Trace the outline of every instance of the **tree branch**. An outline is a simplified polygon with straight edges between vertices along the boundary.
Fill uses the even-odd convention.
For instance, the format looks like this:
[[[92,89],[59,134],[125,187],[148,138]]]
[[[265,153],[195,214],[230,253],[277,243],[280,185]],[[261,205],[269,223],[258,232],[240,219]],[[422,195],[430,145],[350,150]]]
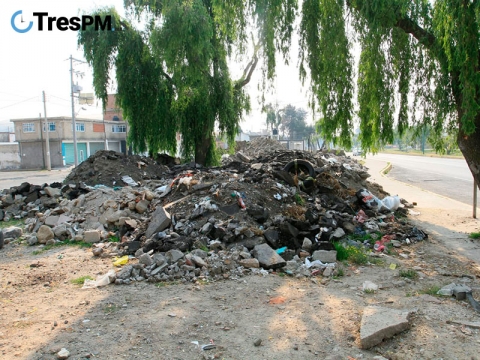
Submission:
[[[260,44],[258,42],[256,45],[254,41],[254,53],[252,58],[250,62],[249,62],[244,70],[242,77],[239,80],[235,81],[235,87],[237,90],[248,84],[251,79],[252,74],[256,67],[258,62],[258,57],[257,53],[260,48]],[[252,38],[253,40],[253,35]]]

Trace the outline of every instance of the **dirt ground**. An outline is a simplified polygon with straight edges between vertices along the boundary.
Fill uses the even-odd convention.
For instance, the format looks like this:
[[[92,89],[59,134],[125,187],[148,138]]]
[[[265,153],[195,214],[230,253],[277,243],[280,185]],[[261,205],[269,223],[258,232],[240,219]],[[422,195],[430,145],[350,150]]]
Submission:
[[[346,276],[327,281],[320,277],[299,279],[272,274],[266,276],[256,275],[212,283],[182,284],[161,284],[139,283],[128,286],[111,286],[95,289],[83,289],[69,282],[81,276],[105,274],[112,266],[111,259],[93,258],[90,249],[62,247],[38,253],[36,247],[10,244],[0,253],[1,273],[0,352],[2,359],[54,359],[61,347],[70,351],[70,359],[96,358],[101,359],[296,359],[314,358],[325,359],[371,359],[379,355],[392,359],[477,359],[480,342],[480,330],[448,322],[452,320],[479,322],[480,316],[465,302],[424,294],[436,286],[443,286],[453,282],[464,283],[473,288],[475,297],[480,297],[479,270],[476,264],[447,249],[432,236],[430,240],[400,250],[410,258],[404,259],[394,254],[383,258],[384,264],[361,266],[340,264]],[[415,312],[411,329],[367,351],[359,348],[359,328],[363,309],[370,303]],[[362,292],[362,285],[367,279],[383,287],[373,294]],[[415,268],[420,276],[415,280],[399,277],[399,271]],[[216,349],[202,351],[193,341],[201,345],[214,342]],[[253,345],[256,339],[262,339],[261,347]],[[457,233],[457,237],[470,242],[465,235]],[[389,263],[398,264],[395,270],[390,270]]]

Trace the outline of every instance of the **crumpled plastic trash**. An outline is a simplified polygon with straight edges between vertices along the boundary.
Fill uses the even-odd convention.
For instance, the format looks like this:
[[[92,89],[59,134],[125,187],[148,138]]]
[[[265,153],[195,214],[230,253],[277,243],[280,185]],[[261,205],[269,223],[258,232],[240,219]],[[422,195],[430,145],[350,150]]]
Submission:
[[[311,261],[307,258],[305,258],[305,265],[307,269],[308,269],[315,266],[318,267],[330,267],[334,268],[336,265],[336,263],[323,263],[322,261],[318,260]]]
[[[364,223],[368,218],[368,217],[363,210],[359,210],[359,211],[355,217],[353,218],[354,220],[355,221],[359,223]]]
[[[126,255],[119,258],[115,258],[113,264],[115,266],[119,266],[124,265],[128,263],[129,259],[128,255]]]
[[[280,200],[278,201],[282,200],[282,196],[281,195],[277,193],[278,194],[273,195],[275,199]]]
[[[100,287],[105,286],[109,284],[114,282],[116,278],[116,275],[115,270],[111,269],[105,274],[100,276],[95,280],[85,279],[82,289],[88,289]]]
[[[361,189],[356,194],[357,198],[362,201],[362,202],[367,208],[378,211],[393,211],[397,210],[400,205],[400,199],[398,195],[394,196],[388,196],[381,200],[374,195],[369,191],[365,189]]]
[[[196,208],[200,206],[202,206],[205,210],[210,211],[218,211],[219,209],[217,205],[211,202],[211,200],[209,197],[205,197],[198,205],[195,205]]]
[[[368,280],[363,283],[363,290],[366,291],[377,291],[379,288],[380,287],[376,284]]]
[[[388,196],[381,200],[382,208],[378,210],[380,211],[384,209],[391,211],[393,211],[397,210],[400,205],[400,199],[398,195],[394,196]]]
[[[133,180],[130,176],[123,176],[122,179],[122,181],[126,183],[126,184],[135,187],[133,186],[138,186],[138,183]]]

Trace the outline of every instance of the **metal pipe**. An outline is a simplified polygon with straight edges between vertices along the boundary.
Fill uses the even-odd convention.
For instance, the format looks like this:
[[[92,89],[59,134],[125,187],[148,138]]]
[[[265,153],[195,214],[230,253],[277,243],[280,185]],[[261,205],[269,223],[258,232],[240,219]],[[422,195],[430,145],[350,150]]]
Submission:
[[[74,103],[74,99],[73,68],[73,58],[71,54],[70,58],[70,62],[71,82],[71,97],[72,97],[71,101],[72,105],[72,119],[73,133],[74,153],[74,162],[76,168],[78,165],[77,144],[76,131],[75,110]]]

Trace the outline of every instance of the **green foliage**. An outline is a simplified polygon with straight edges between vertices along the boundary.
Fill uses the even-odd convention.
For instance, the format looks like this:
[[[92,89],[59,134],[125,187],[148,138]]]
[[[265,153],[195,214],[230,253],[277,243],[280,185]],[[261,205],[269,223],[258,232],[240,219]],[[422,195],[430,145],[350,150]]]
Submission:
[[[410,269],[408,270],[400,270],[399,275],[401,277],[408,278],[413,280],[418,278],[418,273],[415,271]]]
[[[227,2],[216,0],[125,0],[129,12],[140,18],[145,14],[149,24],[144,31],[136,29],[132,22],[126,19],[121,19],[113,8],[98,9],[93,15],[113,15],[116,32],[95,31],[91,28],[79,32],[78,40],[88,62],[93,68],[95,93],[106,105],[107,91],[112,81],[109,76],[114,69],[117,83],[117,102],[129,124],[128,140],[135,151],[142,152],[148,149],[152,153],[162,150],[175,154],[177,146],[177,133],[181,134],[181,145],[182,157],[207,165],[218,163],[214,132],[216,128],[232,146],[243,113],[250,110],[249,97],[242,89],[249,81],[261,55],[266,65],[263,69],[264,76],[272,80],[275,67],[275,53],[279,51],[285,54],[290,47],[290,41],[297,5],[296,0],[271,1],[261,0],[248,2],[237,0]],[[247,49],[250,39],[245,35],[252,16],[259,36],[251,36],[255,46],[252,59],[239,79],[232,81],[227,61],[235,49],[238,56],[251,55],[251,50]],[[259,43],[264,47],[259,54]]]
[[[64,246],[77,246],[83,248],[90,248],[93,244],[84,242],[80,241],[73,241],[69,239],[68,239],[64,241],[60,241],[53,244],[42,246],[39,250],[35,250],[32,254],[37,255],[42,252],[50,250],[53,248]]]
[[[421,294],[426,294],[434,296],[438,295],[437,292],[442,288],[439,286],[435,285],[424,289],[419,292]]]
[[[294,196],[295,203],[298,205],[302,205],[306,202],[305,201],[297,192]]]
[[[70,280],[71,283],[75,285],[83,285],[86,279],[93,280],[95,280],[89,275],[85,275],[87,276],[81,276],[81,277]]]
[[[469,234],[469,238],[474,239],[479,239],[480,237],[480,232],[473,232]]]
[[[116,242],[114,243],[120,242],[120,240],[117,236],[113,235],[112,235],[108,237],[108,241],[111,242]]]
[[[8,221],[0,221],[0,229],[6,228],[14,226],[19,227],[23,227],[24,225],[24,221],[21,219],[11,219]]]

